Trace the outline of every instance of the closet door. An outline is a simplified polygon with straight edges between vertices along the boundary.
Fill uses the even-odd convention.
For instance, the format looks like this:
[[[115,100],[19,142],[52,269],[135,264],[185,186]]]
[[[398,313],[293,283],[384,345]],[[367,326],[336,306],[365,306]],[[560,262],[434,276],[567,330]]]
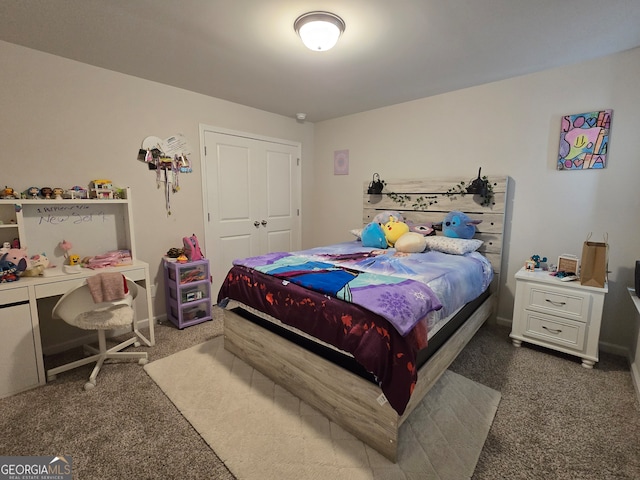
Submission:
[[[242,134],[205,130],[203,137],[205,154],[203,169],[205,196],[205,254],[210,261],[213,279],[212,292],[215,301],[220,286],[234,259],[258,255],[275,251],[288,251],[301,249],[301,230],[300,206],[301,200],[300,145],[268,139],[255,138]]]

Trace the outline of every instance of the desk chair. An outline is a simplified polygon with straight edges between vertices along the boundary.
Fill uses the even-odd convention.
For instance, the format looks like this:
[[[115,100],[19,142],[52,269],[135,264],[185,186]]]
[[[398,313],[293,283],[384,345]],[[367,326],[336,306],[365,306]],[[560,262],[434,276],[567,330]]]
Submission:
[[[110,348],[106,349],[106,330],[129,326],[133,324],[134,316],[133,301],[138,293],[138,288],[135,282],[127,278],[126,283],[129,290],[124,299],[110,302],[95,303],[88,285],[86,281],[64,294],[53,308],[52,316],[63,320],[70,325],[86,330],[97,330],[99,349],[88,345],[84,346],[85,351],[94,355],[46,371],[48,381],[54,381],[57,374],[91,363],[97,362],[88,381],[84,386],[84,390],[91,390],[96,384],[96,378],[105,360],[110,359],[138,359],[138,363],[144,366],[148,361],[148,354],[144,352],[121,352],[130,345],[141,346],[136,336]]]

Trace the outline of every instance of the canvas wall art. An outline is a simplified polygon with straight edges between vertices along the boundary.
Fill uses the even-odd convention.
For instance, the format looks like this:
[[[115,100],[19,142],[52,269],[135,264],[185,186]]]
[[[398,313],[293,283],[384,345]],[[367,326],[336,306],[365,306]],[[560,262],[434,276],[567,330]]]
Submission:
[[[610,109],[578,114],[562,116],[558,161],[557,166],[558,170],[569,170],[602,169],[606,167],[612,111]]]

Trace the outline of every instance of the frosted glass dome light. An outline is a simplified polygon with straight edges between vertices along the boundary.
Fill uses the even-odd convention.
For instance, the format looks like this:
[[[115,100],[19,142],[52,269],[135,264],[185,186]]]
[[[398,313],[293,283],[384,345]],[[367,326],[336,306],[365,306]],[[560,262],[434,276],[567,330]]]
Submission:
[[[309,12],[298,17],[294,23],[294,28],[307,48],[316,51],[325,51],[330,49],[335,46],[340,36],[344,31],[345,27],[345,23],[340,17],[328,12]]]

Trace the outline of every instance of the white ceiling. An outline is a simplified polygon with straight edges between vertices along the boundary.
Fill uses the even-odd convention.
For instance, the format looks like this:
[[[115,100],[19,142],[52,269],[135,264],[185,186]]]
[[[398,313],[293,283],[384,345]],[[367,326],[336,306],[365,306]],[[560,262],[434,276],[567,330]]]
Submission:
[[[226,0],[0,0],[0,39],[97,66],[292,117],[299,112],[307,113],[307,121],[316,122],[559,66],[574,63],[640,46],[640,0]],[[334,50],[316,53],[305,48],[293,30],[293,22],[300,14],[314,10],[328,10],[342,17],[347,27]]]

